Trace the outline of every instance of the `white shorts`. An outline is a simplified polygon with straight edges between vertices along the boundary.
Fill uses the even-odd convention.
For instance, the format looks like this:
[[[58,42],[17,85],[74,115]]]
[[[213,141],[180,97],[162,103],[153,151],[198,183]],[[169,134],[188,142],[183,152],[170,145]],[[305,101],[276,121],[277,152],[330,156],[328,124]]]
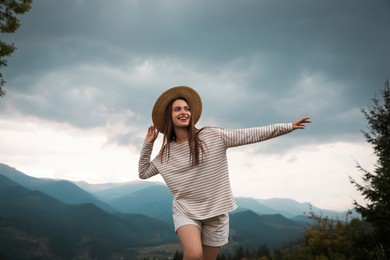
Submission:
[[[201,240],[203,245],[215,247],[220,247],[228,243],[229,231],[229,214],[224,214],[210,218],[202,220],[196,220],[192,219],[181,213],[177,211],[174,211],[173,216],[173,220],[175,228],[175,232],[182,226],[190,224],[198,227],[201,231]]]

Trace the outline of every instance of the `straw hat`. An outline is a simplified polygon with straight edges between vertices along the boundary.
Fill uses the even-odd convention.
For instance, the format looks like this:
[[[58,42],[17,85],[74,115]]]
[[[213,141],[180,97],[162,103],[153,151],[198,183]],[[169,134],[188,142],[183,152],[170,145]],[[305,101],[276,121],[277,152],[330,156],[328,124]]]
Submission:
[[[191,112],[191,116],[195,125],[200,118],[202,110],[202,102],[199,94],[195,90],[190,87],[186,86],[177,86],[169,89],[162,93],[156,101],[153,107],[152,114],[152,120],[154,125],[158,130],[159,132],[164,133],[166,123],[165,116],[165,111],[169,103],[174,100],[178,98],[184,98],[187,102],[190,108]]]

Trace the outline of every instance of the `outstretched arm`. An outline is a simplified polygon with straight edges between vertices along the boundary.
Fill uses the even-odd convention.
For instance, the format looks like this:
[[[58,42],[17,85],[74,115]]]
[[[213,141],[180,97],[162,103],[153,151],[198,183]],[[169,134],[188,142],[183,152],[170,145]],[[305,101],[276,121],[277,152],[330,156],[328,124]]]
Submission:
[[[293,130],[298,129],[303,129],[305,128],[305,124],[310,123],[311,123],[310,118],[306,117],[308,118],[302,118],[296,121],[292,122],[292,124]]]

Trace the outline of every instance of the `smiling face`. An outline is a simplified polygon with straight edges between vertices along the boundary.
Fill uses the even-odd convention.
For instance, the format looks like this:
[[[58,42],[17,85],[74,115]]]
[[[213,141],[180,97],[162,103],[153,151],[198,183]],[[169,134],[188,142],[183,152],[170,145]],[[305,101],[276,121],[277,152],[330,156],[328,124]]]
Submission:
[[[172,122],[174,127],[177,128],[175,127],[184,128],[182,127],[188,128],[191,118],[191,112],[189,107],[186,101],[182,99],[176,99],[172,104]]]

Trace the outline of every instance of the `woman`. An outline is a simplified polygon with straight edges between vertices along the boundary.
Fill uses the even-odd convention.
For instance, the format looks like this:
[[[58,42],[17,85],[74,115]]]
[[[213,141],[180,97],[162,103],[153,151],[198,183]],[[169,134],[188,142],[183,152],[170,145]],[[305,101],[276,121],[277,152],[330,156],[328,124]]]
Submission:
[[[296,129],[304,129],[306,123],[310,123],[309,118],[303,118],[292,123],[282,124],[275,124],[263,127],[243,129],[224,129],[212,127],[205,127],[199,130],[195,126],[200,117],[202,109],[202,103],[199,94],[190,87],[178,86],[167,90],[155,102],[152,113],[153,125],[148,128],[141,154],[139,164],[139,177],[144,180],[160,173],[173,196],[173,218],[175,229],[183,249],[184,259],[216,259],[220,248],[228,242],[229,228],[229,219],[228,212],[238,208],[234,201],[229,180],[226,150],[231,147],[253,143],[262,141],[288,133]],[[151,155],[154,142],[158,136],[159,132],[164,134],[164,140],[159,154],[151,162]]]

